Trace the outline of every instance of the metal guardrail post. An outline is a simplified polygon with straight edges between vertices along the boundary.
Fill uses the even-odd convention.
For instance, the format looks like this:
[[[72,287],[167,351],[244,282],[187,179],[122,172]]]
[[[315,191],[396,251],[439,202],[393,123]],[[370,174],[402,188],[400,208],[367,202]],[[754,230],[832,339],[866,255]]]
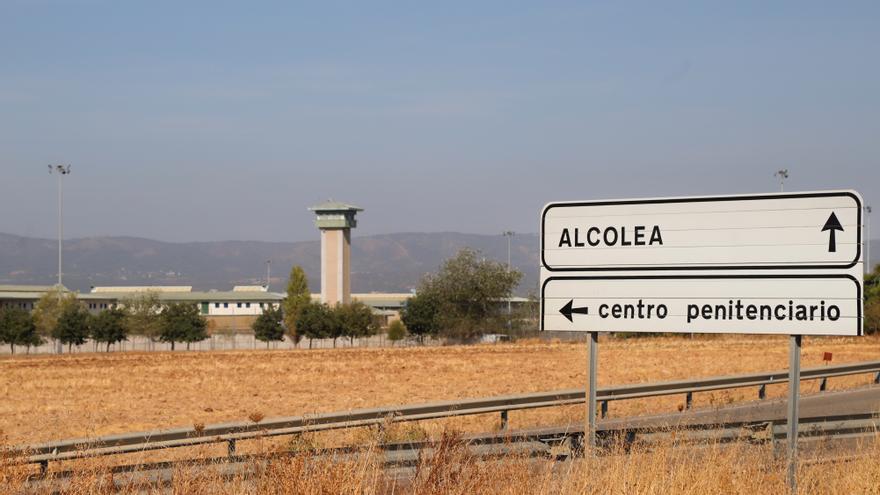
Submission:
[[[603,400],[602,402],[601,400],[600,411],[600,416],[603,420],[607,417],[609,404],[607,400]]]
[[[230,439],[227,446],[228,454],[229,457],[234,457],[236,454],[236,440],[234,439]]]
[[[685,409],[689,410],[692,408],[693,404],[693,393],[691,392],[687,392],[686,396],[686,400]]]
[[[880,372],[878,372],[874,374],[874,381],[873,379],[874,384],[880,384]]]
[[[827,387],[827,377],[825,377],[821,379],[819,389],[820,392],[826,391]]]
[[[758,396],[759,400],[762,400],[766,399],[766,385],[762,384],[759,388],[758,392]]]
[[[45,460],[39,462],[39,468],[40,476],[43,477],[47,474],[48,468],[48,462],[49,461]]]
[[[508,429],[509,418],[508,417],[508,412],[507,410],[503,410],[500,414],[501,421],[500,425],[500,429],[503,431]]]

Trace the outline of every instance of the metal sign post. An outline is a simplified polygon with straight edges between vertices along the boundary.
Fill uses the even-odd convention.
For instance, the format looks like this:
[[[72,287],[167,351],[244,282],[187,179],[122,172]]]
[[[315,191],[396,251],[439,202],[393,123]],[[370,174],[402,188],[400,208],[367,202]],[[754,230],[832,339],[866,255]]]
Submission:
[[[802,336],[793,334],[790,338],[788,414],[787,420],[788,428],[788,484],[792,493],[797,493],[797,464],[799,407],[799,395],[800,361],[802,341]]]
[[[586,440],[585,449],[593,450],[596,446],[597,390],[597,368],[598,346],[598,332],[589,332],[588,343],[588,372],[587,403]]]

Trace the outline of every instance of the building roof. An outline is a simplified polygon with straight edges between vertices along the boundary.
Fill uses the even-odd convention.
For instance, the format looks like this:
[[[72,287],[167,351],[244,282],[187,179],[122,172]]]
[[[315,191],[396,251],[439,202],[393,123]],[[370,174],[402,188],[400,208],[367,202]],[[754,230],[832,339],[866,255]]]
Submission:
[[[308,208],[310,211],[319,212],[348,211],[352,211],[356,212],[363,211],[363,209],[353,205],[335,201],[329,200],[319,204]]]
[[[268,290],[267,286],[259,285],[248,285],[246,286],[243,285],[239,286],[233,286],[233,292],[267,292]]]
[[[412,293],[356,293],[351,295],[352,299],[356,300],[373,307],[391,307],[402,308],[406,303],[407,299],[414,296]]]
[[[56,289],[57,285],[0,285],[0,293],[7,292],[40,292],[42,293],[51,291]],[[66,292],[69,290],[65,287],[61,286],[62,290]]]
[[[46,291],[39,292],[17,291],[2,291],[0,294],[0,300],[38,300],[46,294]]]
[[[48,292],[55,290],[57,286],[33,285],[0,285],[0,300],[38,300]],[[66,293],[70,291],[65,287],[61,286],[62,291]]]
[[[172,292],[176,293],[187,292],[192,292],[192,286],[105,286],[101,287],[91,287],[91,293],[107,293],[124,292],[128,293],[135,292],[145,292],[149,291],[160,292]]]
[[[410,293],[352,293],[350,298],[354,301],[358,301],[374,308],[378,307],[391,308],[401,308],[406,305],[406,300],[414,295]],[[311,300],[314,302],[320,302],[322,297],[321,293],[311,293]]]
[[[215,291],[175,292],[157,292],[158,299],[162,302],[192,302],[196,303],[203,302],[278,302],[283,300],[287,295],[278,293],[259,291]],[[79,294],[79,298],[85,300],[110,300],[123,301],[134,296],[143,291],[120,291],[114,292],[105,291],[98,293]]]

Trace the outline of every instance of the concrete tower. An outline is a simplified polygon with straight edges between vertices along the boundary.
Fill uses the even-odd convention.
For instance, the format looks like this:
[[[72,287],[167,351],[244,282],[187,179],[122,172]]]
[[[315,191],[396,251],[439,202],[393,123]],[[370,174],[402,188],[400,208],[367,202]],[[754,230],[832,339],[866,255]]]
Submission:
[[[356,214],[364,210],[355,206],[332,201],[327,202],[308,208],[317,215],[316,226],[321,230],[321,291],[322,301],[328,305],[345,304],[349,303],[351,291],[350,280],[350,255],[351,229],[356,227]]]

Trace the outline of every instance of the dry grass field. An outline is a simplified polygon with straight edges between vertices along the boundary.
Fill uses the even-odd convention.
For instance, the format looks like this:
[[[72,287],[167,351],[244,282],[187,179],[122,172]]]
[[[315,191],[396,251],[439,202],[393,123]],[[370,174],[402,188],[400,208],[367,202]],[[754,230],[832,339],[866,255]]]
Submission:
[[[268,417],[417,402],[580,387],[585,383],[585,345],[534,342],[499,345],[419,348],[102,354],[63,356],[20,356],[0,360],[0,445],[244,419],[255,414]],[[732,446],[682,447],[672,441],[668,445],[563,463],[515,457],[502,462],[478,462],[451,442],[437,457],[419,462],[415,477],[403,482],[390,478],[370,450],[344,462],[316,461],[302,454],[267,466],[255,462],[246,478],[227,478],[211,471],[176,471],[170,488],[172,493],[509,493],[618,494],[712,493],[773,494],[785,492],[784,462],[766,446],[743,443]],[[766,337],[668,337],[600,341],[600,386],[786,368],[787,339]],[[802,465],[800,493],[880,493],[880,452],[877,441],[858,450],[860,457],[848,462]],[[835,363],[880,359],[880,339],[807,338],[804,343],[803,366],[820,366],[823,352],[833,352]],[[496,414],[399,427],[397,434],[446,437],[449,431],[484,431],[498,427]],[[72,479],[65,492],[74,495],[107,491],[107,467],[118,461],[102,458],[78,464],[86,469]],[[512,428],[583,421],[583,406],[547,410],[512,412]],[[611,416],[675,410],[683,403],[683,396],[612,403]],[[0,455],[0,492],[41,492],[24,480],[30,469],[6,465]],[[364,430],[321,434],[323,439],[309,437],[310,446],[352,442],[368,445],[377,440],[372,432]],[[756,398],[754,388],[696,395],[697,408]],[[223,446],[179,450],[170,457],[222,456]],[[830,389],[869,384],[870,376],[832,379]],[[254,440],[247,451],[272,451],[281,439]],[[122,493],[151,493],[153,487],[132,485],[118,491]],[[128,456],[126,462],[155,459],[156,452]],[[769,388],[769,396],[783,396],[785,386]],[[817,383],[803,385],[804,394],[817,391]]]
[[[0,435],[13,444],[244,419],[253,413],[268,417],[440,400],[581,387],[585,384],[585,344],[525,342],[516,344],[413,348],[316,350],[90,354],[67,356],[19,356],[0,360]],[[611,385],[780,369],[787,367],[788,340],[774,337],[676,337],[601,340],[599,355],[599,384]],[[880,359],[880,339],[869,337],[857,339],[831,338],[804,338],[803,366],[820,366],[823,352],[833,352],[835,363]],[[582,407],[565,409],[512,412],[510,425],[514,428],[582,420]],[[675,410],[683,401],[683,396],[611,403],[611,416]],[[697,408],[756,398],[753,388],[695,395]],[[494,415],[446,420],[442,426],[468,431],[493,429],[499,420]],[[869,375],[831,380],[831,389],[869,383]],[[783,396],[785,386],[769,388],[769,396]],[[804,394],[817,390],[817,382],[803,385]]]
[[[459,441],[456,433],[444,433],[434,444],[434,456],[420,458],[412,472],[399,476],[384,470],[374,442],[352,457],[334,460],[301,454],[280,458],[270,463],[251,461],[231,475],[220,462],[196,468],[176,467],[168,484],[159,486],[125,474],[109,475],[109,461],[97,459],[57,485],[52,472],[44,483],[30,483],[26,468],[7,463],[0,455],[0,491],[8,493],[56,494],[81,495],[98,493],[207,495],[220,494],[322,494],[402,494],[449,495],[495,494],[628,495],[705,494],[775,495],[787,493],[785,461],[769,444],[757,445],[744,441],[731,444],[712,443],[695,446],[676,443],[674,437],[650,446],[636,444],[629,449],[617,444],[599,456],[588,456],[566,461],[510,455],[501,460],[483,460],[476,458]],[[880,493],[880,441],[860,444],[847,458],[836,457],[829,451],[804,455],[798,473],[798,495],[844,495]]]

